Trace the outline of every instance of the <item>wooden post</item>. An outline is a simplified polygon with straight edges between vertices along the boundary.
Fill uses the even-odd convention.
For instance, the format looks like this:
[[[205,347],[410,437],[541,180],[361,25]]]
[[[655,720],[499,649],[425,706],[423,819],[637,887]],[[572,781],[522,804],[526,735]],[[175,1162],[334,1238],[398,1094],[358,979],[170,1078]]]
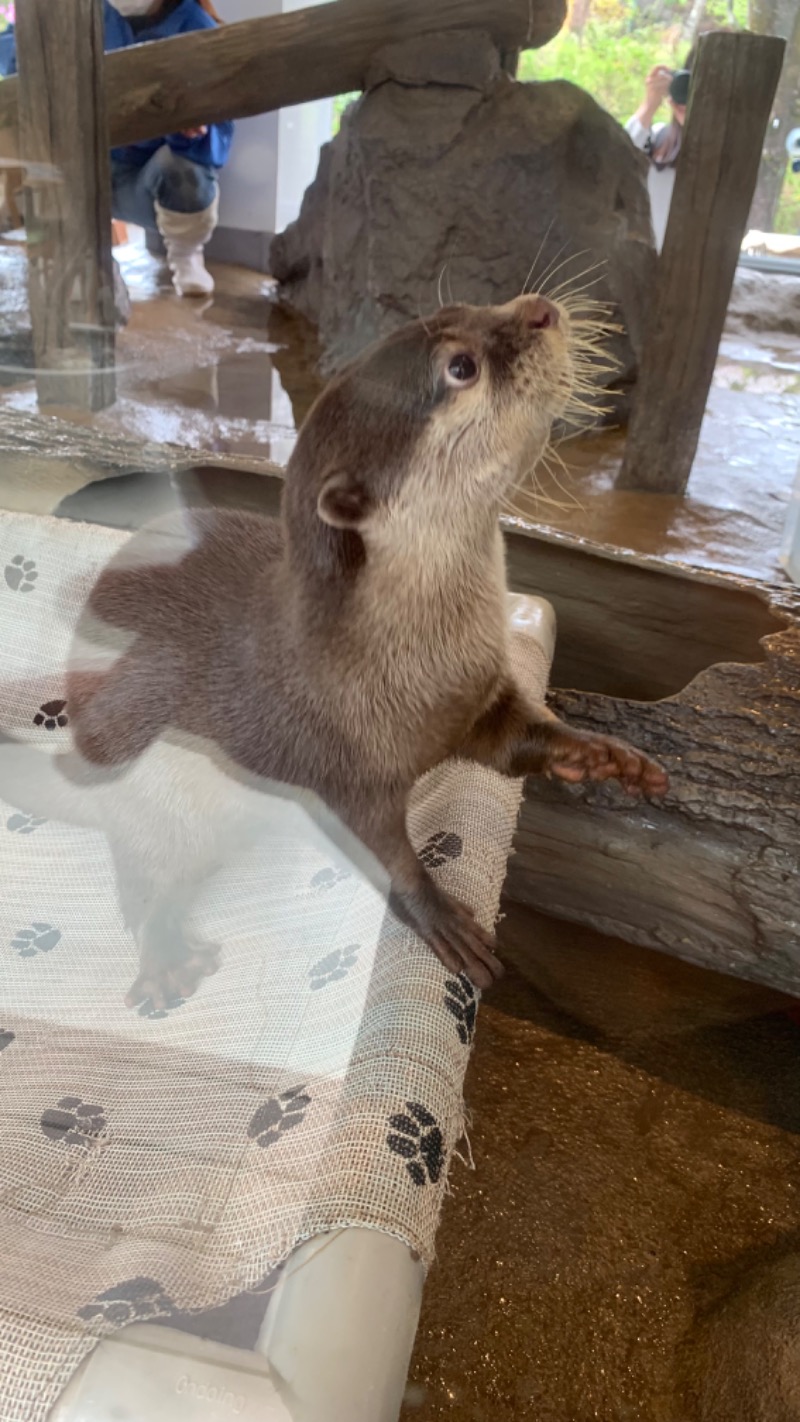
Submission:
[[[680,494],[686,487],[696,450],[739,254],[757,179],[764,135],[780,73],[786,43],[780,39],[743,33],[709,35],[701,38],[667,230],[659,267],[623,463],[616,487]]]
[[[28,253],[30,315],[37,369],[38,404],[68,406],[95,411],[106,407],[115,399],[113,270],[112,266],[110,172],[103,81],[103,25],[101,0],[18,0],[17,19],[19,82],[19,145],[25,169],[25,213]]]

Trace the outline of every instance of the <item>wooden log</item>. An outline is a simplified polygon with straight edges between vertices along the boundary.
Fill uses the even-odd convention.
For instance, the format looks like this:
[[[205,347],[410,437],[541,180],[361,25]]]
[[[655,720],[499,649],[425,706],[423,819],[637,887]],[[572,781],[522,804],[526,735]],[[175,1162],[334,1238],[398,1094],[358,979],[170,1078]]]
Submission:
[[[764,135],[780,73],[785,47],[784,40],[745,33],[721,33],[701,38],[673,196],[623,461],[616,487],[678,494],[685,489],[695,455],[736,268],[758,174]]]
[[[654,557],[636,557],[605,546],[540,531],[538,536],[507,530],[505,543],[509,581],[513,590],[542,596],[553,602],[558,622],[558,636],[551,680],[555,686],[579,688],[611,696],[651,700],[667,697],[683,689],[693,678],[715,663],[758,661],[762,656],[760,641],[776,627],[757,585],[717,572],[701,571]]]
[[[101,0],[23,0],[17,15],[20,144],[25,157],[25,220],[27,236],[29,297],[39,404],[99,410],[113,402],[115,396],[113,272],[112,268],[110,178],[102,80],[103,28]]]
[[[626,738],[661,760],[671,773],[671,789],[663,804],[637,804],[609,787],[569,788],[529,779],[507,885],[508,898],[690,961],[800,995],[800,595],[786,597],[789,625],[765,639],[766,661],[754,665],[713,665],[673,698],[648,704],[583,692],[555,692],[551,701],[556,711],[577,726]]]
[[[277,16],[255,19],[116,52],[106,57],[103,72],[111,143],[115,145],[151,138],[198,124],[245,117],[292,105],[360,89],[373,55],[386,44],[426,33],[475,27],[489,32],[503,50],[542,46],[558,32],[565,16],[565,0],[440,0],[433,6],[430,0],[336,0],[332,3]],[[18,82],[9,78],[0,87],[0,129],[15,128]]]

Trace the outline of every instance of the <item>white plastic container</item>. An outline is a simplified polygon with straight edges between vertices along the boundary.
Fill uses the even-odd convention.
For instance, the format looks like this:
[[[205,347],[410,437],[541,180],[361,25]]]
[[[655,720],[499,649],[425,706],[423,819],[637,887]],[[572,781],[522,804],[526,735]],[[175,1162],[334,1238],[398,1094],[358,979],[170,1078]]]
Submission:
[[[797,475],[790,500],[780,557],[781,562],[789,577],[800,586],[800,465],[798,465]]]

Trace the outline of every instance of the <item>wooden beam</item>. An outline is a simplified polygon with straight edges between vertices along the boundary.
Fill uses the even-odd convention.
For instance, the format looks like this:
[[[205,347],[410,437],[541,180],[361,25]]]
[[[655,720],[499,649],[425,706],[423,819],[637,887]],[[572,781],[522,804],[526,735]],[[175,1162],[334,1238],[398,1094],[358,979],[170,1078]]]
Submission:
[[[676,180],[623,461],[616,487],[677,494],[684,492],[695,455],[736,268],[757,179],[765,133],[786,47],[784,40],[745,33],[707,35],[700,40],[683,142],[676,170]]]
[[[103,53],[103,26],[101,0],[26,0],[17,7],[20,144],[25,157],[25,219],[27,235],[29,297],[39,404],[100,410],[114,400],[114,314],[109,161],[101,76]]]
[[[559,31],[565,15],[565,0],[436,0],[340,0],[274,17],[254,19],[115,52],[106,57],[103,70],[111,144],[116,145],[156,137],[197,124],[240,118],[361,88],[372,57],[384,45],[425,33],[476,27],[489,32],[502,50],[542,46]],[[0,84],[0,129],[13,129],[16,122],[17,80],[9,79]]]

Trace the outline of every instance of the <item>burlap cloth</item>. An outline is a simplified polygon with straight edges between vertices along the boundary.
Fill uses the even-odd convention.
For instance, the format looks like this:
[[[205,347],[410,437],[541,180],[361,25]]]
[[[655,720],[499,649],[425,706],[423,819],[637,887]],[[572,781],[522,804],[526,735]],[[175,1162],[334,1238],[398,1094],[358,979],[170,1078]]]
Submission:
[[[4,1422],[39,1422],[101,1332],[133,1321],[212,1307],[255,1285],[303,1239],[338,1226],[359,1225],[391,1232],[430,1261],[449,1160],[463,1129],[462,1084],[475,1025],[476,999],[466,978],[454,979],[413,935],[387,918],[380,893],[287,809],[282,828],[210,884],[203,906],[204,930],[224,946],[222,969],[187,1001],[129,1011],[122,999],[136,971],[136,948],[121,921],[108,847],[103,835],[52,819],[36,819],[0,802],[0,1230],[0,1414]],[[0,515],[1,724],[53,751],[70,745],[63,671],[86,590],[128,535],[40,516]],[[490,926],[496,915],[522,787],[470,764],[452,762],[428,776],[414,794],[412,839],[432,871]],[[514,636],[519,673],[534,694],[542,696],[549,666],[537,641]]]

